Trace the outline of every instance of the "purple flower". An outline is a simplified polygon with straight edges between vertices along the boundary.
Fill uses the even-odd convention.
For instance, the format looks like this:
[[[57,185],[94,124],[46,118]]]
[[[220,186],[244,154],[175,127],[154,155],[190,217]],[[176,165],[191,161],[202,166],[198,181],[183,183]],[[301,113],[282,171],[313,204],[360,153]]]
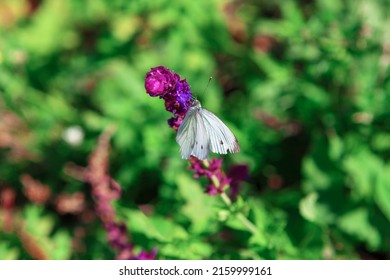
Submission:
[[[209,166],[205,166],[203,161],[191,156],[190,161],[191,165],[188,169],[195,171],[194,177],[197,178],[202,177],[206,177],[209,183],[206,188],[205,192],[211,195],[216,195],[221,194],[224,190],[230,183],[231,179],[226,176],[222,169],[222,165],[223,159],[218,159],[214,158],[209,162]]]
[[[168,120],[168,124],[172,127],[177,130],[185,116],[186,113],[191,105],[191,101],[192,95],[186,79],[180,80],[180,76],[167,68],[162,66],[152,68],[146,75],[145,84],[146,93],[153,97],[158,96],[164,99],[166,110],[173,113],[174,116]]]
[[[123,223],[117,223],[110,221],[105,224],[105,228],[107,233],[107,238],[111,246],[119,251],[126,249],[132,250],[131,249],[133,248],[133,244],[129,243],[128,238],[128,234],[126,225]]]
[[[227,177],[231,178],[230,187],[230,197],[234,199],[236,198],[239,192],[239,188],[242,181],[248,180],[249,176],[249,172],[248,167],[247,165],[240,164],[242,165],[234,165],[230,167],[227,173]]]
[[[167,120],[169,126],[170,126],[176,130],[177,130],[180,125],[182,122],[184,118],[185,117],[173,117],[169,119],[168,118],[168,122]]]
[[[162,66],[151,68],[151,71],[146,74],[145,82],[145,86],[146,92],[152,96],[158,96],[162,97],[166,94],[170,92],[175,88],[177,83],[180,79],[179,75],[175,74],[174,72],[169,70],[169,69]]]
[[[176,90],[175,94],[177,98],[178,102],[184,106],[188,105],[188,103],[191,99],[192,95],[190,91],[190,88],[186,80],[187,79],[184,79],[176,83]]]
[[[111,178],[108,172],[109,166],[110,138],[113,132],[111,128],[101,135],[97,146],[89,158],[87,170],[84,175],[87,182],[89,182],[92,187],[92,194],[96,204],[97,214],[103,223],[107,236],[107,240],[111,247],[117,251],[116,259],[133,259],[137,257],[133,250],[134,246],[125,223],[119,221],[115,208],[113,206],[113,202],[120,197],[122,189],[120,185]],[[151,258],[156,255],[154,250],[152,253],[143,252],[143,255],[148,256]]]
[[[157,252],[157,248],[153,248],[151,252],[149,252],[142,250],[139,254],[135,259],[138,260],[155,260],[156,258]]]

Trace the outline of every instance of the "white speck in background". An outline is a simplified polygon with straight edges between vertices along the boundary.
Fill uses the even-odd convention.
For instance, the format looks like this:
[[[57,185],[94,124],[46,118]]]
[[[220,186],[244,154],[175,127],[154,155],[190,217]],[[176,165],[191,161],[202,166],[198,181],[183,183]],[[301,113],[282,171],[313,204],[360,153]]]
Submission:
[[[62,137],[66,143],[67,143],[72,146],[78,146],[83,142],[84,138],[84,133],[83,129],[79,126],[75,125],[76,126],[71,126],[64,130]]]

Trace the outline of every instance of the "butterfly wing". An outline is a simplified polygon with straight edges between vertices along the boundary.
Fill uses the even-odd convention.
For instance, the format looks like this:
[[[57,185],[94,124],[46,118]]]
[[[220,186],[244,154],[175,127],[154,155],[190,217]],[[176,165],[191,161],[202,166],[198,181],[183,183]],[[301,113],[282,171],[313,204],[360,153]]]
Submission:
[[[194,148],[196,133],[197,124],[196,123],[197,121],[195,115],[195,109],[191,108],[187,113],[180,126],[179,126],[176,138],[177,143],[179,144],[180,148],[181,155],[183,159],[188,159],[192,153],[193,148]]]
[[[229,152],[234,153],[239,151],[240,147],[236,138],[229,128],[217,117],[212,113],[207,110],[202,108],[198,102],[189,109],[178,130],[176,140],[180,146],[181,155],[183,159],[188,159],[191,155],[196,157],[201,160],[207,159],[211,149],[214,153],[223,154],[227,154]]]
[[[201,160],[206,159],[209,155],[210,150],[209,139],[208,133],[205,125],[204,120],[201,115],[198,107],[192,107],[188,112],[182,122],[178,130],[176,140],[180,147],[181,155],[183,159],[188,159],[192,155],[196,157]]]
[[[201,160],[204,160],[208,158],[210,151],[209,135],[208,132],[207,127],[201,114],[201,109],[196,109],[194,115],[195,120],[196,118],[196,128],[195,141],[191,155],[195,156],[196,157]]]
[[[209,139],[210,148],[212,152],[220,154],[227,154],[227,152],[235,153],[239,151],[240,147],[238,142],[236,138],[232,132],[219,118],[209,111],[205,109],[201,108],[201,112],[200,114],[203,118]]]

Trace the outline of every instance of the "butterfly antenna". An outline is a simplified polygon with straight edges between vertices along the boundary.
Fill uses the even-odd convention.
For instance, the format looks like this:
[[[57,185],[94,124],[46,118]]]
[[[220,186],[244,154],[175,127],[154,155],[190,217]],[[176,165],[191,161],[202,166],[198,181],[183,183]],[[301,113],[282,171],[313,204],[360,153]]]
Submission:
[[[203,91],[202,95],[204,95],[206,92],[209,86],[211,81],[213,78],[214,77],[210,76],[207,84],[204,90]]]
[[[202,93],[202,97],[204,95],[208,88],[212,79],[212,77],[211,75],[206,86]],[[197,96],[192,95],[191,97],[191,101],[193,102],[197,100]]]

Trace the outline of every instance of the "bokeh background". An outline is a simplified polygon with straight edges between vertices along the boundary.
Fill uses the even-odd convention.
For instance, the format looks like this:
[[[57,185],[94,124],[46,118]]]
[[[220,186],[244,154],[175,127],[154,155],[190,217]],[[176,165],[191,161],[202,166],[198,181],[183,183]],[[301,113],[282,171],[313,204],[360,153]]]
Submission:
[[[0,0],[0,259],[103,259],[126,258],[187,259],[389,259],[390,253],[390,2],[386,0],[235,0],[205,0],[191,1],[169,0],[88,0]],[[241,145],[241,153],[223,156],[226,171],[233,165],[247,166],[250,175],[240,186],[240,193],[233,207],[227,207],[219,196],[205,195],[206,180],[194,178],[188,162],[181,159],[174,131],[165,122],[173,115],[165,111],[163,101],[145,94],[144,82],[146,71],[163,64],[186,79],[202,105],[217,115],[234,131]],[[98,193],[99,171],[107,171],[122,189],[111,196]],[[237,218],[237,213],[244,214],[260,232],[255,237]],[[114,241],[130,244],[125,255]],[[208,89],[204,91],[210,76],[214,77]],[[86,176],[92,165],[95,171]]]

